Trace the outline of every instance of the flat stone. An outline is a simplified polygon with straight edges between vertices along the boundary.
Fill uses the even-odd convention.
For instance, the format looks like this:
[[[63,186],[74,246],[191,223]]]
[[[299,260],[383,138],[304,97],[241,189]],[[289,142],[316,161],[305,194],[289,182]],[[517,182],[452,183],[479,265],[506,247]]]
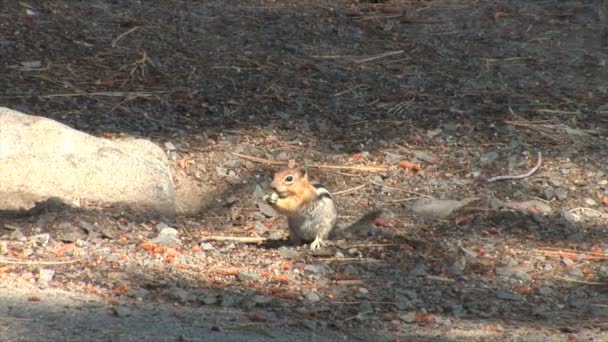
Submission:
[[[0,169],[0,178],[2,182],[0,189],[0,209],[15,210],[32,208],[36,202],[43,201],[51,197],[61,198],[65,203],[72,203],[73,199],[78,198],[82,201],[124,205],[140,211],[169,216],[175,215],[175,201],[174,186],[168,160],[163,150],[151,141],[140,139],[111,140],[90,135],[53,120],[40,116],[27,115],[7,108],[0,107],[0,165],[12,165]]]

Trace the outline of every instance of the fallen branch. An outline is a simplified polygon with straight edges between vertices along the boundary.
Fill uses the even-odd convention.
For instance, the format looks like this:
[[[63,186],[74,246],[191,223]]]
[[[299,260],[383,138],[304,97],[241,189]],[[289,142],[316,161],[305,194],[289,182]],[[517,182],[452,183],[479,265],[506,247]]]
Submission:
[[[388,52],[374,56],[358,60],[354,61],[355,63],[360,64],[372,61],[383,58],[401,54],[405,51],[403,50],[397,50],[399,51],[394,51]]]
[[[272,240],[272,239],[260,237],[244,237],[224,236],[211,236],[207,237],[203,237],[201,240],[204,242],[209,241],[231,241],[245,243],[257,243],[266,242]]]
[[[376,166],[369,166],[361,165],[353,166],[337,165],[316,164],[306,165],[306,167],[312,168],[323,169],[346,170],[368,172],[384,172],[390,169],[388,167]],[[251,161],[271,165],[280,165],[287,166],[289,162],[276,161],[263,158],[255,157],[234,152],[232,154],[239,157]]]
[[[367,184],[363,184],[352,188],[343,190],[336,192],[333,193],[334,196],[338,196],[348,194],[356,191],[365,187],[366,185]]]
[[[516,180],[526,178],[530,176],[534,173],[540,168],[542,161],[541,152],[538,152],[538,160],[536,165],[528,172],[524,174],[520,175],[505,175],[493,177],[487,180],[487,182],[492,182],[504,180]]]
[[[11,259],[0,258],[0,264],[4,264],[27,265],[60,265],[76,263],[84,260],[86,258],[81,258],[64,261],[26,261]]]

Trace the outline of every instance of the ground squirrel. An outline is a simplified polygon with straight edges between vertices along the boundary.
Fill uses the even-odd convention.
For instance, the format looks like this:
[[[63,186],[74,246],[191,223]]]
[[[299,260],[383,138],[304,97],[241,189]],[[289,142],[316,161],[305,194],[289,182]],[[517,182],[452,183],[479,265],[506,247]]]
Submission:
[[[329,191],[320,184],[314,184],[309,182],[307,171],[303,168],[298,168],[291,161],[288,167],[277,172],[271,184],[273,191],[270,195],[265,195],[263,199],[270,204],[281,214],[286,216],[288,220],[289,238],[295,244],[310,243],[310,249],[314,250],[320,247],[336,231],[336,223],[338,214],[335,203]],[[375,211],[366,215],[350,227],[364,223],[370,224],[381,212]]]

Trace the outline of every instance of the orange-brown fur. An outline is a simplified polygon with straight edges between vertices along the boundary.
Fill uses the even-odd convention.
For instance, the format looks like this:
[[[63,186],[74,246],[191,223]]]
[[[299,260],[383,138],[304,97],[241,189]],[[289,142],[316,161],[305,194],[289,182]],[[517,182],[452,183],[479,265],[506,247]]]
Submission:
[[[280,213],[289,217],[298,214],[302,207],[314,200],[316,195],[316,190],[314,186],[310,184],[307,174],[304,170],[288,167],[276,173],[272,182],[271,185],[279,195],[279,198],[275,205],[275,207]],[[294,177],[294,181],[290,184],[286,184],[285,179],[288,175],[292,175]]]

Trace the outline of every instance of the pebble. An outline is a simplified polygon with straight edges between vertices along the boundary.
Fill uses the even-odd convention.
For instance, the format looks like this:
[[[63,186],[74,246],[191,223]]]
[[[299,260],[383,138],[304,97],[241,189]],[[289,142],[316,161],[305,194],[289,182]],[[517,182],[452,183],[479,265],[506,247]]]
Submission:
[[[207,242],[202,242],[200,246],[203,251],[209,251],[214,250],[214,246],[211,243]]]
[[[296,259],[300,257],[300,253],[297,250],[282,246],[278,250],[279,255],[283,258],[288,259]]]
[[[568,273],[570,276],[577,277],[583,277],[584,275],[584,274],[580,269],[576,268],[571,268]]]
[[[581,221],[581,217],[578,215],[566,209],[563,209],[561,212],[561,217],[566,221],[570,223],[574,223],[579,222]]]
[[[242,301],[242,297],[234,294],[226,294],[222,295],[221,303],[220,305],[225,308],[230,307],[234,307],[238,306],[241,302]]]
[[[311,302],[318,302],[322,299],[321,298],[317,292],[312,291],[308,291],[305,295],[305,299]]]
[[[410,276],[419,277],[425,276],[428,275],[428,274],[423,263],[419,263],[415,265],[415,266],[409,273]]]
[[[13,231],[9,236],[11,240],[20,241],[25,241],[27,240],[26,236],[22,233],[20,229],[17,229]]]
[[[562,258],[561,261],[565,266],[570,267],[574,265],[574,261],[568,258]]]
[[[227,161],[222,165],[225,167],[229,169],[236,169],[241,167],[243,163],[242,162],[240,159],[232,159]]]
[[[38,274],[39,272],[38,281],[40,283],[46,283],[52,280],[55,274],[55,270],[54,269],[46,268],[40,268]]]
[[[241,270],[237,276],[237,277],[239,280],[244,282],[255,281],[259,279],[259,275],[257,273],[250,271],[245,270]]]
[[[462,305],[458,304],[454,304],[450,306],[450,310],[453,315],[453,316],[458,318],[463,316],[464,314],[464,308]]]
[[[542,196],[545,200],[549,200],[549,201],[555,198],[555,192],[550,188],[545,188],[543,191]]]
[[[253,300],[256,306],[266,306],[272,303],[272,302],[274,298],[271,296],[260,295],[256,295]]]
[[[68,233],[63,233],[58,236],[58,239],[63,242],[70,243],[72,243],[78,240],[79,236],[78,234],[71,232],[66,232]]]
[[[132,312],[133,311],[129,308],[125,306],[117,306],[112,308],[113,313],[118,317],[124,318],[122,317],[127,317],[131,316]]]
[[[415,312],[405,312],[407,313],[402,313],[398,315],[398,318],[402,321],[409,324],[410,323],[415,323],[416,321],[416,316],[417,316]]]
[[[260,212],[265,216],[271,218],[269,217],[273,217],[277,216],[277,214],[275,210],[268,204],[262,201],[259,201],[257,204]]]
[[[448,272],[453,275],[462,275],[466,266],[466,259],[465,257],[461,257],[453,263],[448,268]]]
[[[386,153],[384,158],[386,163],[389,164],[396,164],[404,160],[405,159],[404,156],[398,154],[390,153]]]
[[[304,267],[304,271],[305,273],[314,274],[321,274],[326,273],[330,271],[328,267],[326,265],[322,264],[309,264]]]
[[[601,317],[608,316],[608,304],[590,304],[589,308],[592,315],[596,317]]]
[[[188,302],[191,297],[191,293],[179,287],[173,287],[169,289],[168,294],[169,298],[170,298],[180,303],[184,303]]]
[[[519,301],[523,300],[522,296],[516,293],[505,291],[497,291],[496,293],[496,297],[500,299],[512,301]]]
[[[553,290],[549,287],[542,287],[538,288],[538,294],[545,296],[550,296],[554,294]]]
[[[254,225],[254,230],[257,234],[261,235],[265,235],[269,230],[265,225],[257,221],[256,221]]]
[[[499,156],[497,152],[493,151],[491,151],[481,156],[480,159],[481,164],[489,164],[493,162],[498,159]]]
[[[50,240],[50,234],[48,233],[42,233],[44,234],[40,234],[34,235],[30,237],[31,241],[44,246],[47,245]]]
[[[306,328],[312,330],[316,330],[316,322],[312,320],[306,319],[304,320],[302,320],[302,325]]]
[[[558,200],[563,201],[567,199],[568,197],[568,192],[566,189],[562,188],[558,188],[555,192],[555,196],[556,196]]]
[[[166,141],[164,145],[165,147],[168,151],[175,151],[176,149],[175,143],[174,145],[173,143],[168,141],[167,143]]]
[[[158,244],[162,245],[181,244],[181,242],[179,238],[178,237],[178,232],[176,229],[169,227],[162,229],[157,237],[152,240],[152,242]]]
[[[590,198],[584,198],[583,200],[583,204],[587,206],[596,206],[597,204],[597,203],[594,199]]]
[[[198,298],[199,302],[200,302],[206,305],[213,305],[217,303],[218,301],[218,300],[217,296],[213,295],[203,295],[205,296],[201,296]]]

